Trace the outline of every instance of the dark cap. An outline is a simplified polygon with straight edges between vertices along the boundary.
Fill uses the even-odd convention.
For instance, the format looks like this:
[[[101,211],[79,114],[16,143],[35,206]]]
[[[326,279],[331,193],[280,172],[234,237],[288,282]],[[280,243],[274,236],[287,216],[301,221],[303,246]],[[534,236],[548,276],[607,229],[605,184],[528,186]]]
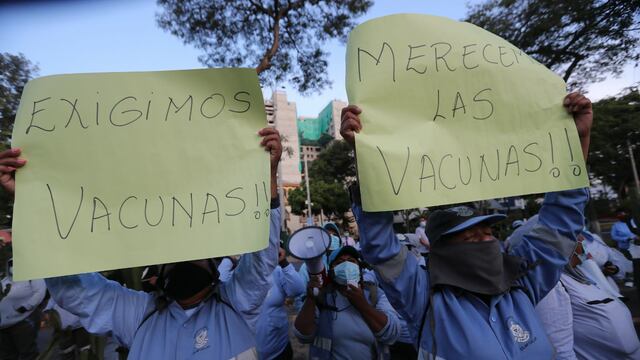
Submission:
[[[475,209],[467,206],[458,206],[443,210],[438,210],[432,213],[427,224],[426,230],[426,234],[431,244],[435,245],[443,235],[450,235],[470,228],[480,223],[493,224],[507,217],[501,214],[483,215],[479,215]]]
[[[329,258],[328,263],[329,267],[331,267],[332,263],[339,257],[343,255],[349,255],[351,256],[360,262],[361,262],[362,259],[359,251],[353,247],[351,246],[343,246],[332,252]]]

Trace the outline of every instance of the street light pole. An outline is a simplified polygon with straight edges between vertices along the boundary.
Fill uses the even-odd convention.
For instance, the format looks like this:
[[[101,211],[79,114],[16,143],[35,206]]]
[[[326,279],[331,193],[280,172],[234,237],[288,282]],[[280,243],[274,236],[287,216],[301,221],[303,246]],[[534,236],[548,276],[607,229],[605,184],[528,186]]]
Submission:
[[[311,208],[310,187],[309,189],[309,176],[307,159],[307,155],[304,150],[303,153],[305,172],[305,180],[306,188],[307,202],[306,200],[307,206],[307,212],[308,216],[307,223],[308,225],[312,225],[313,223],[312,217]]]

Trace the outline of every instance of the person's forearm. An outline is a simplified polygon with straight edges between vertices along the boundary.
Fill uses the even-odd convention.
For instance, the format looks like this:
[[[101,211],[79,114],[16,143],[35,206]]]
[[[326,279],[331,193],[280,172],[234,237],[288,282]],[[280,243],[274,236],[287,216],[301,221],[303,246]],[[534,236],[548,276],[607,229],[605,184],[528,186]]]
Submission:
[[[311,296],[307,296],[307,297],[301,309],[296,318],[294,325],[296,328],[302,335],[309,336],[314,334],[316,330],[315,317],[315,299]]]
[[[387,323],[388,319],[385,313],[377,309],[365,301],[354,305],[361,315],[367,325],[374,334],[376,334],[383,330]]]
[[[582,137],[580,137],[580,141],[583,154],[583,155],[585,162],[587,161],[589,148],[590,142],[590,134],[587,135]]]

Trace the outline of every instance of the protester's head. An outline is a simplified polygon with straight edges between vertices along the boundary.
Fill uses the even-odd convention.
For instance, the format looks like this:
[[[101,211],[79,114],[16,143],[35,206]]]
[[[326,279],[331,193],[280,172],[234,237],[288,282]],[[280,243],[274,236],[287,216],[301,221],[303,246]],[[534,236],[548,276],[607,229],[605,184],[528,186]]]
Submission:
[[[615,214],[616,218],[620,221],[626,221],[628,217],[628,214],[624,208],[620,208],[618,209],[617,209]]]
[[[331,240],[330,245],[328,249],[329,251],[333,251],[337,250],[340,246],[341,245],[341,241],[339,235],[339,230],[336,224],[332,222],[329,222],[324,225],[324,229],[330,234],[331,238]]]
[[[424,228],[426,228],[427,221],[426,217],[422,216],[423,217],[420,217],[419,223],[419,227]]]
[[[329,274],[333,281],[338,284],[345,286],[349,284],[357,286],[361,280],[361,257],[359,252],[352,246],[344,246],[333,252],[329,258],[328,264],[330,269]]]
[[[429,222],[426,229],[426,233],[431,243],[432,247],[445,244],[463,243],[470,242],[481,242],[495,240],[490,226],[506,217],[500,214],[484,215],[479,215],[473,208],[466,206],[458,206],[443,210],[438,210],[431,214]]]
[[[219,282],[219,275],[216,262],[212,259],[203,259],[199,260],[166,264],[161,267],[160,276],[158,280],[158,286],[169,298],[179,301],[187,301],[194,298],[198,298],[200,294],[206,294],[209,289]]]

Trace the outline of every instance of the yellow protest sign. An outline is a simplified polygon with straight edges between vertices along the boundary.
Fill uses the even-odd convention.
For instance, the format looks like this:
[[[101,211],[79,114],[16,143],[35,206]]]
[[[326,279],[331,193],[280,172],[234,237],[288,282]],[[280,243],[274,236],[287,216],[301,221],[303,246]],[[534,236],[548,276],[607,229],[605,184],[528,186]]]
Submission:
[[[347,91],[350,103],[358,105],[362,110],[363,131],[356,136],[358,168],[364,210],[372,211],[393,210],[568,189],[588,186],[588,179],[577,133],[571,117],[563,110],[562,101],[566,94],[563,80],[503,39],[471,24],[433,16],[413,14],[399,14],[375,19],[357,26],[350,34],[347,49]]]
[[[263,98],[254,69],[209,69],[177,71],[85,74],[50,76],[29,81],[23,93],[13,133],[13,146],[22,148],[28,164],[18,172],[13,228],[14,277],[19,280],[197,259],[255,251],[267,247],[269,222],[270,190],[268,154],[260,147],[257,132],[266,125]]]

